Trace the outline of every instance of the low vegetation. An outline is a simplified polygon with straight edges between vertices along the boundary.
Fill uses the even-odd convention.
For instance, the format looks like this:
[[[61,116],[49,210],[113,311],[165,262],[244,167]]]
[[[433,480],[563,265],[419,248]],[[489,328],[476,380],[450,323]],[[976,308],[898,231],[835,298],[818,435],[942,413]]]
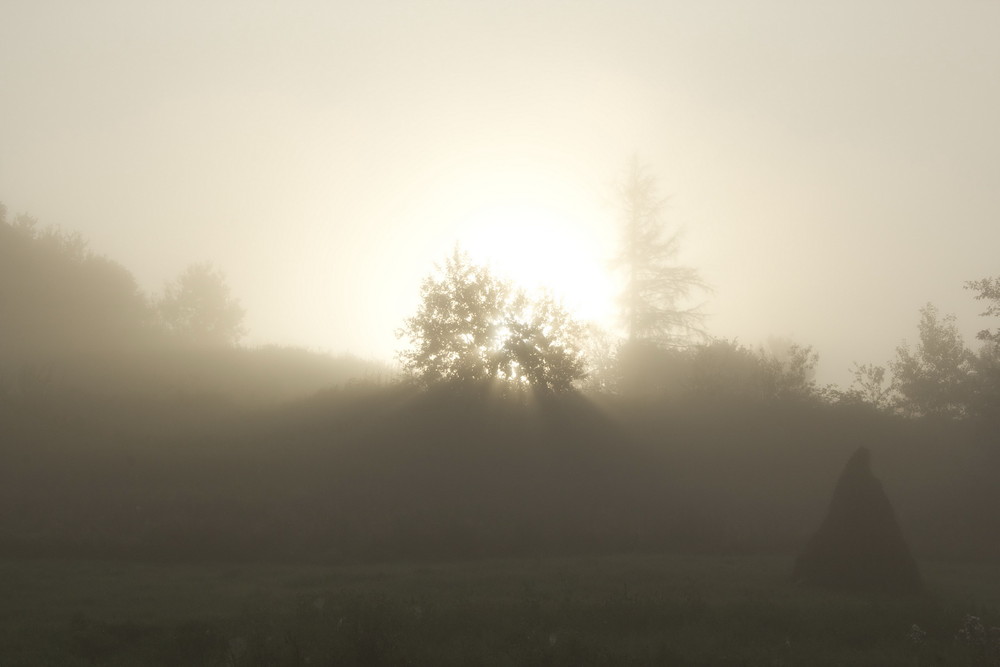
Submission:
[[[1000,622],[1000,573],[995,566],[923,564],[931,592],[911,597],[852,596],[800,588],[789,583],[790,560],[783,557],[737,558],[675,555],[479,561],[426,564],[385,564],[344,567],[221,564],[181,566],[77,561],[0,561],[0,614],[5,619],[0,658],[4,665],[300,665],[836,665],[995,665],[1000,657],[996,625]]]

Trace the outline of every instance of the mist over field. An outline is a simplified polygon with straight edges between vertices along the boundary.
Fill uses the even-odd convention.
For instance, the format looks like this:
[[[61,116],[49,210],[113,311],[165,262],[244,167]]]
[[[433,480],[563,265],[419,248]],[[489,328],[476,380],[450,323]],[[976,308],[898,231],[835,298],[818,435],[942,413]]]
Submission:
[[[0,7],[0,546],[1,616],[16,620],[0,643],[2,664],[930,664],[995,664],[1000,658],[1000,484],[1000,193],[1000,41],[1000,6],[985,2],[851,4],[819,8],[778,1],[683,6],[679,3],[221,3],[150,6],[104,0],[95,3],[13,2]]]

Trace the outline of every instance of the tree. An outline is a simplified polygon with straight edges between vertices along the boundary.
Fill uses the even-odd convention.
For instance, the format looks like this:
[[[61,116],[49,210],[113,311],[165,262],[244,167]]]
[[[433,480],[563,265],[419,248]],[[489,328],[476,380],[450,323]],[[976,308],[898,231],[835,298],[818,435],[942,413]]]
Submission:
[[[620,382],[619,359],[619,350],[621,343],[618,337],[597,324],[589,323],[583,336],[584,354],[587,363],[586,378],[582,388],[586,391],[592,393],[614,393],[618,391]]]
[[[161,320],[167,330],[180,339],[197,345],[214,346],[233,346],[247,333],[243,323],[245,312],[236,299],[232,297],[224,276],[209,263],[196,263],[188,266],[178,278],[166,285],[163,296],[157,304]]]
[[[820,355],[809,345],[804,346],[789,340],[771,337],[768,341],[767,349],[761,349],[758,354],[769,392],[774,398],[786,400],[791,399],[797,400],[814,397],[817,391],[815,383],[816,368]]]
[[[996,420],[1000,415],[1000,327],[994,330],[984,329],[977,333],[977,338],[984,342],[976,358],[976,372],[977,378],[974,402],[974,412],[980,416],[986,416]],[[985,317],[1000,317],[1000,277],[993,277],[965,283],[966,289],[979,291],[975,299],[989,302],[987,308],[981,315]]]
[[[687,388],[692,395],[702,400],[732,399],[758,401],[771,399],[772,390],[770,370],[760,354],[734,340],[730,341],[720,339],[688,349],[686,355],[690,361],[687,382]]]
[[[581,342],[584,336],[584,326],[578,322],[548,293],[532,299],[519,289],[515,294],[500,333],[506,333],[500,346],[501,376],[516,381],[525,382],[534,388],[546,391],[564,392],[571,389],[574,381],[581,379],[586,375]]]
[[[818,355],[810,346],[804,346],[788,341],[773,339],[770,350],[748,348],[735,341],[719,340],[689,348],[685,353],[690,360],[688,387],[693,395],[703,398],[720,398],[770,402],[783,401],[795,401],[812,398],[816,393],[814,378]]]
[[[685,305],[693,294],[709,288],[696,269],[677,265],[676,260],[680,245],[679,231],[668,232],[664,220],[665,200],[659,195],[655,179],[637,158],[633,158],[625,177],[619,186],[617,195],[621,210],[621,248],[614,265],[624,273],[625,286],[621,301],[628,344],[634,344],[641,341],[665,347],[681,347],[694,338],[704,338],[703,321],[704,317],[699,308]]]
[[[921,318],[918,326],[920,342],[914,351],[905,343],[897,348],[897,358],[889,363],[900,397],[901,405],[906,413],[916,416],[960,417],[967,415],[974,371],[974,355],[967,349],[957,328],[954,315],[940,317],[937,308],[930,303],[920,310]]]
[[[974,395],[972,401],[972,413],[979,417],[984,417],[994,421],[1000,421],[1000,343],[987,342],[979,351],[975,358],[975,376]]]
[[[867,404],[877,410],[887,410],[893,405],[896,388],[895,382],[891,379],[886,378],[886,368],[880,365],[868,364],[859,364],[855,362],[851,369],[853,379],[850,388],[841,396],[845,401]]]
[[[1000,316],[1000,277],[986,278],[976,281],[967,281],[964,288],[980,292],[975,296],[975,300],[984,300],[990,303],[987,308],[981,315],[986,317],[993,316]],[[977,335],[980,340],[1000,344],[1000,327],[992,332],[988,329],[981,330]]]
[[[0,365],[6,359],[26,363],[33,358],[66,357],[85,351],[112,350],[139,343],[146,339],[151,316],[149,305],[131,273],[121,265],[88,249],[88,244],[80,234],[67,232],[55,227],[40,227],[36,219],[23,213],[8,221],[5,207],[0,204]]]
[[[443,267],[423,281],[420,290],[420,303],[416,315],[407,319],[397,335],[411,343],[397,355],[406,372],[426,386],[452,382],[470,384],[497,381],[548,391],[566,391],[585,374],[580,342],[584,330],[549,294],[533,299],[506,281],[493,276],[487,268],[472,264],[467,255],[456,248]]]

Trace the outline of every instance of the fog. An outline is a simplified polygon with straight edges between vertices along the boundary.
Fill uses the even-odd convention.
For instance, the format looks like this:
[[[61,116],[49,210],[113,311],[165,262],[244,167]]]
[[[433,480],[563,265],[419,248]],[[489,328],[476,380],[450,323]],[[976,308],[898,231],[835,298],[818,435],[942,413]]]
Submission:
[[[503,2],[55,2],[0,2],[0,598],[0,664],[222,665],[1000,664],[1000,377],[1000,129],[1000,3],[845,3]]]
[[[668,201],[667,220],[685,231],[680,261],[698,269],[715,290],[705,304],[709,334],[755,346],[776,335],[817,349],[819,380],[847,384],[851,362],[885,363],[903,338],[915,339],[918,311],[927,301],[952,314],[971,345],[982,308],[961,285],[997,272],[1000,88],[1000,7],[991,2],[850,3],[819,7],[790,2],[684,4],[672,3],[249,3],[14,2],[0,7],[0,199],[12,210],[82,234],[92,249],[125,265],[148,293],[158,293],[191,262],[213,261],[245,308],[249,344],[278,343],[390,361],[400,344],[393,333],[418,305],[417,283],[459,242],[516,280],[547,284],[577,311],[609,328],[616,326],[613,281],[571,293],[581,276],[603,275],[619,237],[612,185],[633,153],[650,164]],[[539,237],[497,244],[508,219],[522,237],[537,229]],[[560,257],[558,271],[523,274],[545,256]]]

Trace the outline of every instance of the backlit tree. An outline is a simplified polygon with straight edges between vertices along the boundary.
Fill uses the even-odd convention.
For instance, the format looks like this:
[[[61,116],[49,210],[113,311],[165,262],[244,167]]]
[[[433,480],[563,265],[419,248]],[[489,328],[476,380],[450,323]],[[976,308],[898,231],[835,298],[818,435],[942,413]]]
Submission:
[[[405,321],[397,336],[410,344],[397,355],[406,372],[425,386],[446,383],[476,384],[497,381],[548,391],[566,391],[585,374],[580,342],[583,328],[550,296],[532,298],[506,281],[496,277],[485,267],[475,265],[457,248],[437,273],[426,278],[420,287],[420,303],[417,313]]]
[[[679,347],[704,336],[703,315],[697,306],[692,306],[689,301],[695,293],[709,289],[696,269],[677,264],[677,257],[680,247],[680,231],[669,230],[664,219],[665,199],[659,194],[655,178],[637,158],[633,158],[624,179],[619,185],[617,195],[621,218],[621,243],[615,266],[623,273],[625,286],[621,299],[622,312],[628,343],[633,344],[641,342],[662,347]]]

